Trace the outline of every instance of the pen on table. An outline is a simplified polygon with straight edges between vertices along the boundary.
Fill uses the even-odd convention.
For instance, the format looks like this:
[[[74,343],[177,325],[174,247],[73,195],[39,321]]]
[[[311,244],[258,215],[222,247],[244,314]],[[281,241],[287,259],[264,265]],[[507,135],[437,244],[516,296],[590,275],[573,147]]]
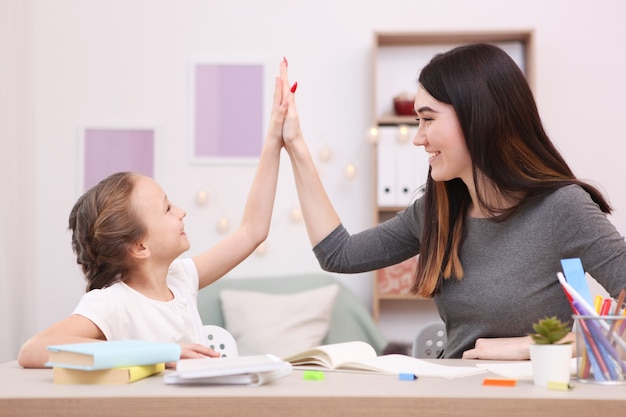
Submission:
[[[588,358],[593,369],[596,379],[604,381],[610,379],[610,375],[603,356],[588,326],[594,323],[591,321],[587,323],[585,320],[581,320],[579,324],[585,336],[585,344],[589,353]],[[579,300],[574,300],[573,303],[575,308],[579,314],[584,311],[584,307],[581,306]]]
[[[594,308],[597,313],[600,313],[603,301],[603,297],[600,295],[596,295],[594,299]]]
[[[624,302],[626,299],[626,288],[622,288],[618,296],[615,313],[615,315],[619,315],[622,314],[622,309]],[[626,310],[623,311],[626,313]]]
[[[615,346],[612,342],[614,339],[612,333],[615,324],[617,320],[613,318],[605,320],[591,320],[587,322],[583,319],[579,323],[586,334],[586,344],[588,344],[592,351],[604,377],[608,380],[614,381],[621,378],[622,372],[626,372],[626,364],[621,359]],[[608,333],[604,334],[600,325],[600,322],[613,320],[611,325],[608,329]],[[574,305],[579,308],[578,302],[574,301]],[[599,373],[594,372],[598,380]],[[623,343],[623,340],[618,340]]]
[[[602,316],[607,315],[609,314],[612,302],[613,301],[609,298],[608,298],[603,301],[601,309],[599,314]]]
[[[626,297],[626,290],[624,287],[619,293],[617,302],[616,307],[614,313],[615,315],[619,315],[623,304]],[[613,344],[613,340],[614,332],[620,320],[613,320],[609,330],[608,331],[607,338],[609,342]]]
[[[566,292],[571,296],[573,301],[577,301],[580,307],[577,309],[580,315],[590,315],[596,317],[601,318],[598,314],[586,301],[566,280],[562,272],[558,272],[557,277],[562,286]],[[603,329],[608,330],[610,326],[605,320],[598,320],[598,323]],[[613,339],[624,349],[626,349],[626,342],[620,338]]]

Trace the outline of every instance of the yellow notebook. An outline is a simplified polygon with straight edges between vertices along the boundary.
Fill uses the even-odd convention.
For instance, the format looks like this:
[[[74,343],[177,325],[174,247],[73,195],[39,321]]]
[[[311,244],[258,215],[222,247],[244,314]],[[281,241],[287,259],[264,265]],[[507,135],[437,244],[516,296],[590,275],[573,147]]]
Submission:
[[[57,367],[53,367],[53,382],[59,384],[121,384],[130,383],[162,372],[166,368],[163,362],[158,364],[133,366],[90,371]]]

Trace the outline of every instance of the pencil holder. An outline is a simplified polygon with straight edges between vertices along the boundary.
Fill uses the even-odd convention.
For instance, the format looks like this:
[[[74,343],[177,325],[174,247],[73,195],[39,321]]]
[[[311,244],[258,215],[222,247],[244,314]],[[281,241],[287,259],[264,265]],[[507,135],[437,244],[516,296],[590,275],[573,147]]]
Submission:
[[[624,339],[624,335],[626,328],[626,316],[590,316],[574,315],[576,334],[577,368],[577,379],[581,382],[604,384],[626,384],[626,343]]]

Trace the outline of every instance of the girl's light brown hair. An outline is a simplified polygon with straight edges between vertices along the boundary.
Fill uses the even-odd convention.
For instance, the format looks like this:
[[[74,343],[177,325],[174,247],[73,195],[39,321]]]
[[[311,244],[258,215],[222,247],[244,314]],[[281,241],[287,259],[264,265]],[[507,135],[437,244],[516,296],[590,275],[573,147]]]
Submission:
[[[103,180],[80,197],[72,209],[69,219],[69,228],[72,232],[72,247],[87,281],[87,291],[107,287],[116,282],[124,279],[131,267],[130,249],[132,244],[140,240],[145,234],[145,228],[136,214],[132,204],[132,194],[136,182],[134,174],[127,172],[121,172],[112,175]]]

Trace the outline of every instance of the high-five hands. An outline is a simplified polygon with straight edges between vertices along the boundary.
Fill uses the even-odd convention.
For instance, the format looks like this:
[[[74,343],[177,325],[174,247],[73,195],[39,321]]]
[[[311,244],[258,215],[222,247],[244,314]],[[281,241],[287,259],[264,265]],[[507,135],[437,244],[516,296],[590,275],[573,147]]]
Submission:
[[[280,79],[281,83],[282,99],[287,102],[288,107],[286,113],[282,130],[282,138],[286,145],[298,137],[302,137],[302,133],[300,127],[299,117],[295,102],[295,92],[298,85],[296,81],[293,85],[290,85],[288,78],[288,63],[286,59],[282,60],[280,68]]]

